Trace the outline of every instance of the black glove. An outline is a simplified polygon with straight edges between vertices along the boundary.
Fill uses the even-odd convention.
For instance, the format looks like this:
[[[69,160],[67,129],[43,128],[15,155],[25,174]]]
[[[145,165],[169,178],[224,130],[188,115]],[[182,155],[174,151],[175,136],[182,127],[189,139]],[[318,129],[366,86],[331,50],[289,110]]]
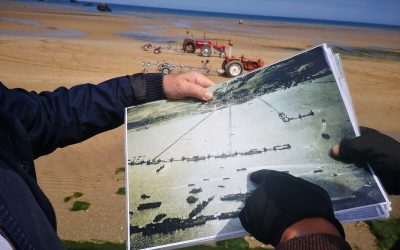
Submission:
[[[383,134],[373,129],[360,126],[361,136],[351,139],[345,139],[340,143],[339,152],[339,157],[341,160],[359,163],[367,161],[380,179],[384,187],[388,194],[400,194],[400,143],[390,137]]]
[[[245,205],[239,215],[240,220],[243,228],[258,240],[266,244],[271,244],[275,246],[278,244],[284,231],[290,226],[296,222],[306,218],[317,217],[321,217],[331,222],[337,229],[340,234],[344,237],[344,232],[342,226],[336,219],[333,212],[331,201],[327,192],[320,187],[304,180],[293,176],[289,174],[270,170],[259,170],[250,175],[250,180],[259,185],[246,201]]]

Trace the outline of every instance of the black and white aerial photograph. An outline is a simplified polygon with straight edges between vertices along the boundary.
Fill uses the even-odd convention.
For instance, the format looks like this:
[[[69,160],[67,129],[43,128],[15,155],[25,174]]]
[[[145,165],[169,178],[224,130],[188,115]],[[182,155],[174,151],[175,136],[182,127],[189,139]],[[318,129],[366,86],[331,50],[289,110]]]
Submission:
[[[226,238],[245,234],[237,217],[246,199],[255,187],[248,179],[249,173],[265,168],[285,172],[312,182],[324,188],[330,195],[336,213],[387,202],[376,181],[367,168],[337,161],[330,157],[329,152],[332,146],[347,137],[355,137],[355,132],[334,74],[327,58],[325,46],[319,46],[283,61],[214,86],[210,90],[214,95],[214,99],[208,103],[195,100],[171,101],[160,101],[127,108],[127,186],[129,218],[130,249],[140,249],[187,245],[194,241]]]

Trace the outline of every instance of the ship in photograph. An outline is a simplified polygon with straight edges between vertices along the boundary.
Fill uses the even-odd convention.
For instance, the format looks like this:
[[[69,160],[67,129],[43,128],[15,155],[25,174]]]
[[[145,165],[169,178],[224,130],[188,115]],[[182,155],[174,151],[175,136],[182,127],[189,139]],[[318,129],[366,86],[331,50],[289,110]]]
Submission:
[[[327,45],[321,45],[282,61],[212,87],[214,100],[206,102],[192,100],[174,101],[160,101],[128,108],[126,130],[127,150],[127,185],[129,249],[148,249],[169,248],[240,236],[246,234],[237,217],[245,201],[255,187],[247,178],[249,173],[264,168],[286,172],[321,186],[330,194],[336,217],[341,221],[355,221],[387,217],[390,203],[376,178],[368,168],[342,163],[331,158],[328,153],[331,147],[342,139],[358,136],[358,128],[339,59]]]

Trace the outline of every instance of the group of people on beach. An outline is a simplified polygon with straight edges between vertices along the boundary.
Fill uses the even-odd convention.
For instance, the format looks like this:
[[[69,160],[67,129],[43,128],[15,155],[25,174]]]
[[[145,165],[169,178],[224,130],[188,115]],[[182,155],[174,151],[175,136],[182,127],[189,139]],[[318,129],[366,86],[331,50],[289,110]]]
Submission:
[[[65,249],[57,235],[56,215],[50,202],[37,184],[34,161],[39,157],[50,153],[59,148],[83,141],[95,135],[122,125],[124,121],[124,107],[165,99],[182,99],[191,96],[202,101],[210,101],[214,96],[206,90],[215,83],[198,72],[189,72],[176,75],[165,75],[153,73],[128,75],[111,79],[98,84],[84,84],[75,86],[69,89],[61,87],[51,92],[46,91],[40,93],[30,92],[23,89],[9,89],[0,82],[0,249]],[[258,186],[247,200],[239,216],[244,229],[258,240],[266,244],[271,244],[278,249],[352,249],[346,241],[343,227],[335,217],[328,193],[320,187],[289,174],[270,170],[261,170],[252,173],[248,178]],[[400,143],[393,139],[373,129],[361,128],[361,136],[351,139],[345,139],[332,148],[331,156],[339,160],[353,162],[368,161],[374,169],[389,194],[400,194]]]

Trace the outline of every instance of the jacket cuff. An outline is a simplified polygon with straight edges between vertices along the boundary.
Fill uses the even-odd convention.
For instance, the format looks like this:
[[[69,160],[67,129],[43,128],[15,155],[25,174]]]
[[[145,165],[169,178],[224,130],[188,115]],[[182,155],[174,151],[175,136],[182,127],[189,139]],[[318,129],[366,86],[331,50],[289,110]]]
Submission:
[[[164,75],[160,73],[147,73],[149,74],[144,74],[144,77],[146,82],[146,86],[147,90],[146,95],[147,102],[158,101],[156,100],[166,99],[166,96],[164,92],[163,83],[163,77]]]
[[[275,250],[321,250],[321,249],[328,250],[351,250],[350,245],[341,237],[336,236],[331,234],[322,233],[320,234],[310,234],[299,237],[297,237],[281,243],[276,246]]]
[[[139,73],[140,74],[128,75],[132,91],[134,105],[142,104],[142,103],[155,101],[163,99],[167,99],[166,98],[163,88],[163,74],[157,73],[151,73],[147,74]]]

